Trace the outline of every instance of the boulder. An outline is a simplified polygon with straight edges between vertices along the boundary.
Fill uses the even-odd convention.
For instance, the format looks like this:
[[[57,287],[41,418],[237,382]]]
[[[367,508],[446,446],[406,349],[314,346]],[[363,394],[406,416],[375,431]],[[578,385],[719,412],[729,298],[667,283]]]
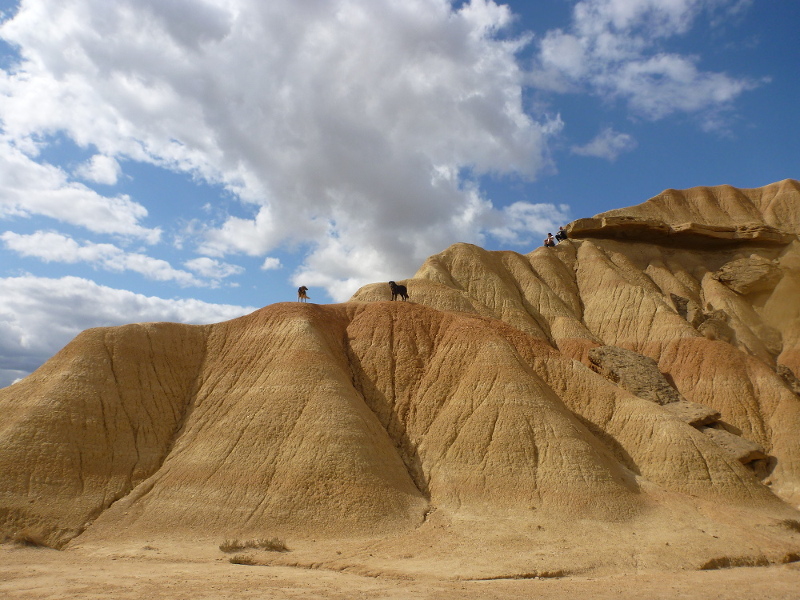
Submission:
[[[629,392],[641,398],[663,405],[681,401],[682,397],[667,381],[663,374],[659,371],[657,363],[651,358],[625,349],[613,346],[601,346],[589,350],[588,357],[594,370],[604,376],[613,381]]]
[[[769,458],[764,450],[760,445],[728,431],[723,428],[713,427],[702,427],[701,431],[737,460],[743,464],[748,464],[755,461]]]
[[[682,399],[668,404],[664,405],[665,409],[686,423],[698,428],[718,422],[721,418],[721,413],[704,405]]]
[[[752,256],[731,261],[714,273],[713,277],[735,292],[744,295],[772,290],[781,278],[781,272],[775,261],[758,255]]]

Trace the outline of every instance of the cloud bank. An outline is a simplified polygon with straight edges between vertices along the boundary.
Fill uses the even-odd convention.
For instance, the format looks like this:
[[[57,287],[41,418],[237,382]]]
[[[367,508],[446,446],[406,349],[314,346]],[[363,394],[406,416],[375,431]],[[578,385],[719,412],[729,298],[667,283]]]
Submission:
[[[121,325],[134,322],[156,322],[165,321],[196,324],[220,322],[252,312],[256,308],[208,303],[190,299],[177,300],[152,297],[99,285],[91,281],[77,277],[49,278],[23,276],[0,279],[0,387],[11,384],[15,379],[31,372],[83,330],[90,327]]]
[[[133,236],[156,244],[163,232],[149,225],[143,199],[96,194],[57,168],[34,160],[54,134],[64,135],[95,154],[73,171],[82,180],[112,186],[121,177],[120,160],[147,161],[222,186],[243,203],[238,213],[203,219],[193,218],[184,235],[197,254],[212,261],[244,255],[265,259],[281,247],[303,248],[306,256],[294,276],[311,285],[324,285],[337,300],[368,281],[406,276],[426,257],[455,241],[527,244],[570,216],[564,207],[518,201],[514,208],[497,204],[480,190],[481,176],[532,179],[550,165],[549,142],[563,126],[558,116],[537,113],[522,101],[527,86],[560,91],[587,90],[606,99],[623,101],[635,115],[656,120],[676,112],[702,113],[711,128],[715,115],[755,82],[700,69],[697,57],[663,51],[663,41],[686,33],[699,19],[742,10],[745,0],[584,0],[576,3],[569,28],[551,30],[538,39],[533,71],[522,69],[518,55],[532,39],[508,35],[513,16],[508,7],[489,0],[475,0],[457,5],[445,0],[296,2],[292,0],[183,0],[166,3],[154,0],[31,0],[0,27],[0,36],[19,50],[20,61],[0,77],[1,151],[25,181],[1,191],[0,211],[7,215],[43,215],[99,233]],[[633,146],[631,138],[605,136],[573,151],[612,159]]]
[[[0,213],[5,251],[53,264],[77,264],[188,288],[234,285],[246,262],[271,275],[291,272],[293,284],[324,287],[335,301],[345,300],[363,283],[407,277],[426,257],[457,241],[506,244],[525,251],[571,217],[568,205],[487,196],[486,178],[529,182],[554,169],[550,146],[612,160],[636,146],[633,137],[609,128],[584,145],[561,144],[564,124],[558,112],[547,113],[525,98],[530,90],[588,93],[626,108],[632,117],[657,120],[678,112],[700,115],[708,128],[754,81],[700,69],[699,57],[665,51],[667,40],[685,35],[704,14],[710,21],[748,6],[748,0],[584,0],[576,3],[569,26],[539,35],[512,36],[513,15],[507,7],[488,0],[454,3],[447,0],[330,0],[325,2],[285,0],[28,0],[0,25],[0,37],[18,53],[0,72]],[[26,275],[1,280],[8,297],[0,310],[0,332],[7,335],[0,366],[23,372],[85,326],[152,319],[185,321],[184,310],[212,320],[244,308],[155,299],[73,278],[43,279]],[[199,195],[173,203],[168,221],[153,200],[119,191],[132,177],[124,171],[133,162],[148,163],[221,188],[227,197],[215,207]],[[64,139],[84,153],[75,163],[61,164],[53,157]],[[93,294],[100,294],[106,307],[98,313],[86,308]],[[77,302],[63,301],[63,289],[72,289]],[[535,52],[532,65],[522,63],[523,52]]]
[[[96,149],[96,156],[75,171],[83,179],[111,185],[119,175],[117,158],[149,161],[225,187],[244,203],[242,214],[191,223],[196,252],[213,259],[240,254],[263,257],[285,244],[300,244],[309,250],[297,276],[312,285],[324,285],[338,296],[369,281],[405,276],[426,257],[459,239],[481,243],[496,230],[520,229],[513,216],[483,196],[474,181],[482,175],[534,178],[548,163],[547,140],[555,131],[551,117],[527,113],[522,101],[524,78],[516,57],[526,41],[503,35],[512,18],[509,8],[484,0],[473,0],[455,9],[447,0],[297,2],[288,0],[198,0],[181,2],[80,0],[41,0],[25,3],[18,14],[0,29],[2,37],[19,48],[23,60],[3,77],[0,104],[8,151],[32,158],[50,133],[63,132],[82,147]],[[156,237],[145,225],[147,212],[125,198],[99,198],[126,222],[104,225],[107,231]],[[556,206],[538,205],[531,209],[554,223],[565,220],[567,214]],[[46,211],[18,201],[17,212]],[[86,218],[77,225],[97,227]]]

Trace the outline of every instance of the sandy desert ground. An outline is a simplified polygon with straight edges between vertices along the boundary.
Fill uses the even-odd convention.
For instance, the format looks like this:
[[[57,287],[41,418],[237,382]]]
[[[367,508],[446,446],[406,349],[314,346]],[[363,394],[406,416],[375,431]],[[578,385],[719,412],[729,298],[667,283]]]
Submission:
[[[508,599],[537,598],[553,599],[582,598],[598,600],[638,598],[657,599],[744,600],[797,600],[800,596],[800,562],[777,566],[722,569],[709,571],[647,572],[598,576],[481,581],[449,579],[445,572],[439,577],[408,578],[360,575],[321,569],[229,563],[230,556],[218,551],[195,552],[182,559],[151,546],[108,554],[90,550],[59,551],[4,544],[0,548],[0,597],[8,599],[86,600],[112,598],[123,600],[153,599],[277,599],[316,598],[354,600],[364,598],[409,599],[501,598]]]

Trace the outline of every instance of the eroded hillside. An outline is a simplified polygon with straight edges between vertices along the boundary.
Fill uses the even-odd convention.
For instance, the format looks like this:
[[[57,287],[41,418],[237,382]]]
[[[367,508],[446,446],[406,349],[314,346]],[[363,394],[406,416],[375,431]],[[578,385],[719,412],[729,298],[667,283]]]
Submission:
[[[523,255],[458,244],[427,260],[408,285],[410,302],[390,302],[386,283],[366,285],[347,304],[276,304],[239,319],[213,325],[140,324],[84,332],[31,376],[0,392],[0,522],[5,536],[31,532],[54,546],[164,537],[284,536],[289,539],[372,539],[370,549],[403,547],[422,560],[448,560],[463,575],[656,566],[698,566],[732,553],[752,562],[793,560],[800,548],[800,346],[800,184],[789,180],[751,191],[725,187],[666,192],[641,205],[570,223],[570,240]],[[571,553],[542,555],[542,548],[568,543]],[[320,557],[320,563],[342,566],[342,557]],[[400,557],[381,568],[400,570]],[[369,564],[366,552],[350,562]]]

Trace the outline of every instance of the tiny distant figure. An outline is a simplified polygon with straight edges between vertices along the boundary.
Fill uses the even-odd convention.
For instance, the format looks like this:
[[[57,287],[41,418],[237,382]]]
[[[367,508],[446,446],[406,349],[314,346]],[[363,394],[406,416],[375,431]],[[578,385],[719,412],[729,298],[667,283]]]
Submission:
[[[389,284],[391,291],[392,295],[391,300],[394,301],[399,295],[403,301],[406,301],[409,297],[406,286],[396,284],[394,281],[390,281]]]
[[[301,302],[307,302],[310,298],[308,297],[306,291],[307,293],[308,288],[306,286],[302,286],[298,288],[298,301]]]
[[[559,231],[556,233],[555,238],[559,243],[564,240],[568,239],[568,236],[566,231],[564,227],[560,225]]]
[[[543,245],[546,247],[554,247],[556,244],[555,238],[553,237],[552,233],[548,233],[546,238],[544,240]]]

